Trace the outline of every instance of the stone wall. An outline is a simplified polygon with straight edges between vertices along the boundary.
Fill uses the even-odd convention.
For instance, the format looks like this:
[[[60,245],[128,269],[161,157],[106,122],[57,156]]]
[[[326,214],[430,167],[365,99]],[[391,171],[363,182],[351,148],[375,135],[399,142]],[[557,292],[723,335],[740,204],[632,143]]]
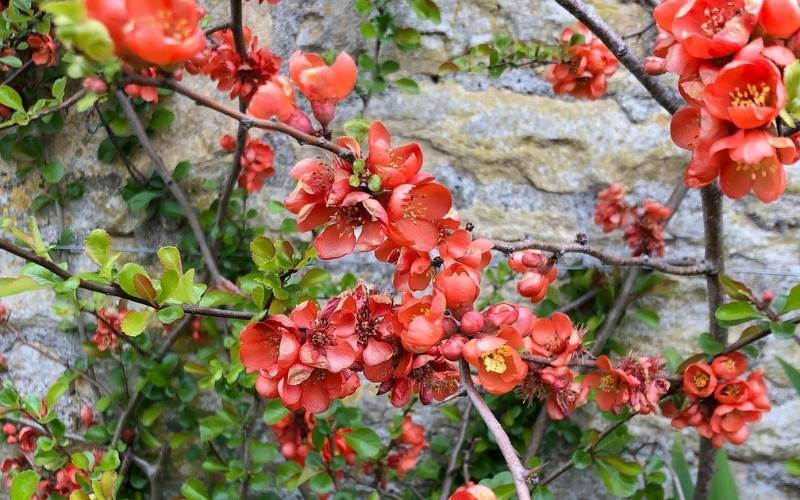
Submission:
[[[584,231],[595,245],[626,253],[618,234],[604,235],[590,221],[596,192],[613,182],[628,182],[635,199],[665,200],[688,160],[685,153],[672,145],[668,132],[669,116],[650,100],[635,80],[622,69],[611,79],[609,95],[593,103],[554,97],[538,71],[511,70],[495,81],[477,75],[436,76],[438,64],[505,30],[522,39],[551,41],[572,19],[551,0],[437,0],[442,12],[442,24],[420,23],[406,8],[406,2],[397,2],[397,16],[423,33],[423,47],[410,56],[389,51],[420,84],[420,96],[389,90],[371,102],[368,117],[382,120],[400,142],[415,141],[423,145],[426,168],[452,189],[463,219],[474,223],[479,234],[511,240],[529,234],[544,239],[567,241]],[[72,116],[69,123],[80,133],[59,136],[49,147],[67,168],[69,180],[79,180],[87,188],[84,197],[63,207],[63,223],[75,229],[78,239],[97,226],[110,231],[120,249],[177,243],[168,223],[146,224],[129,213],[118,191],[127,177],[123,166],[98,163],[94,152],[103,135],[84,132],[95,127],[85,116]],[[727,263],[730,273],[760,289],[786,290],[800,275],[799,245],[795,235],[800,219],[800,175],[790,167],[787,194],[773,205],[763,205],[751,198],[738,202],[725,199]],[[795,366],[800,365],[800,348],[791,341],[770,340],[762,346],[761,363],[766,368],[774,409],[756,426],[746,444],[729,450],[744,498],[798,498],[800,482],[784,473],[781,461],[800,455],[800,435],[796,431],[800,402],[774,358],[778,353]],[[273,50],[286,58],[295,49],[364,50],[351,0],[283,1],[271,10],[252,1],[246,4],[246,19],[262,40],[270,40]],[[207,207],[216,195],[203,186],[224,181],[230,159],[217,148],[219,135],[235,131],[234,122],[173,96],[170,101],[178,117],[171,130],[155,143],[170,167],[187,158],[196,166],[184,185],[199,207]],[[625,343],[656,352],[669,345],[686,354],[697,350],[696,337],[708,328],[703,279],[687,278],[671,281],[668,292],[642,301],[662,314],[662,326],[654,333],[632,318],[625,318],[616,336]],[[80,351],[77,339],[56,332],[48,291],[4,298],[24,336],[68,358]],[[0,339],[0,350],[9,362],[11,377],[28,390],[42,393],[62,369],[5,332]],[[703,254],[699,194],[691,191],[668,229],[668,256],[695,258]],[[30,214],[27,207],[44,185],[34,174],[22,183],[14,177],[15,166],[0,163],[0,204],[21,222]],[[269,199],[282,199],[292,186],[285,170],[300,156],[314,153],[275,136],[278,173],[249,206],[264,206]],[[650,21],[640,4],[605,0],[592,3],[623,34],[640,29]],[[562,499],[597,496],[597,484],[577,473],[554,488]],[[668,447],[666,420],[640,417],[632,426],[636,433],[661,436]],[[376,279],[387,274],[387,267],[353,256],[336,265],[338,270],[358,264],[360,271]],[[54,209],[37,214],[47,241],[54,241],[62,222]],[[343,104],[334,127],[359,112],[362,102],[355,98]],[[0,267],[6,276],[20,270],[21,261],[0,253]],[[225,20],[227,1],[208,0],[211,14]],[[78,270],[88,266],[85,261],[68,252],[60,256]],[[211,86],[189,78],[186,83],[211,95]],[[653,38],[652,30],[634,45],[641,50]],[[81,397],[90,397],[87,390],[73,398],[72,413]],[[273,227],[277,224],[264,210],[264,221]],[[149,165],[142,156],[134,159],[146,170]],[[686,439],[695,443],[695,432],[686,432]],[[145,254],[133,254],[130,259],[150,258]],[[572,258],[574,265],[594,263]]]

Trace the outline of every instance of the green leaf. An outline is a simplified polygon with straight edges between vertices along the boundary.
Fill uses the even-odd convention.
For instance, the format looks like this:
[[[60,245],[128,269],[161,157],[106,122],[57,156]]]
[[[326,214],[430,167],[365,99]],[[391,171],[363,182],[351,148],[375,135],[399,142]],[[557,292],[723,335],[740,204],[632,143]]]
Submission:
[[[302,472],[302,468],[296,463],[292,461],[281,463],[277,468],[275,480],[277,485],[281,486],[285,485],[294,478],[298,477]]]
[[[120,459],[117,450],[113,449],[109,449],[103,456],[98,466],[101,471],[105,472],[115,470],[120,466]]]
[[[375,26],[372,22],[363,22],[359,28],[362,36],[367,40],[377,38],[378,34],[377,28]]]
[[[710,355],[714,355],[718,354],[724,350],[724,345],[713,337],[710,333],[704,331],[700,336],[698,341],[699,345],[703,352]]]
[[[0,85],[0,103],[16,111],[24,112],[25,110],[21,97],[14,89],[7,85]]]
[[[279,399],[272,399],[267,402],[263,415],[263,421],[268,425],[274,425],[286,416],[290,412],[281,403]]]
[[[577,449],[573,454],[571,459],[574,464],[576,469],[580,470],[585,469],[591,465],[593,461],[592,456],[587,452],[582,449]]]
[[[790,291],[787,298],[786,302],[781,311],[781,315],[792,310],[800,309],[800,284],[793,287]],[[793,65],[797,64],[796,60]]]
[[[419,94],[420,90],[418,84],[413,80],[409,78],[400,78],[394,82],[397,87],[401,90],[408,93],[413,94]]]
[[[789,112],[794,113],[800,110],[800,106],[795,101],[796,98],[800,96],[800,61],[796,60],[784,68],[784,82],[787,92],[787,100],[788,104],[787,108]]]
[[[344,130],[347,135],[353,137],[360,143],[366,139],[369,128],[369,122],[362,118],[357,118],[346,121],[344,125]]]
[[[622,474],[615,468],[605,462],[605,459],[600,459],[595,462],[595,469],[598,475],[610,493],[616,496],[625,498],[634,494],[638,488],[638,477],[632,477]]]
[[[772,322],[772,320],[769,324],[770,330],[775,337],[783,340],[792,339],[797,325],[791,322]]]
[[[797,477],[800,476],[800,458],[793,458],[785,461],[784,464],[784,468],[789,475]]]
[[[723,274],[720,278],[720,282],[724,291],[732,299],[738,301],[752,301],[753,297],[752,291],[745,284],[735,280]]]
[[[660,324],[660,318],[657,312],[651,309],[647,308],[634,309],[633,314],[646,325],[649,329],[657,329]]]
[[[174,270],[179,274],[183,274],[181,256],[177,248],[173,246],[166,246],[158,249],[158,257],[162,265],[165,270]]]
[[[157,315],[158,320],[163,324],[171,324],[179,320],[184,317],[184,311],[182,307],[177,305],[174,305],[158,310]]]
[[[725,304],[719,307],[715,313],[716,319],[724,326],[728,326],[737,324],[761,317],[761,314],[748,302],[738,301]]]
[[[311,268],[306,272],[300,280],[298,284],[301,288],[307,288],[319,285],[324,283],[328,281],[330,277],[329,273],[323,269],[319,268]]]
[[[181,487],[180,494],[187,500],[211,500],[208,491],[203,483],[197,479],[192,478],[186,481]]]
[[[0,63],[8,66],[12,68],[20,68],[22,65],[22,61],[18,57],[11,55],[0,57]]]
[[[176,166],[172,174],[173,179],[177,182],[181,181],[184,178],[188,175],[191,170],[192,166],[191,162],[187,161],[180,161]]]
[[[554,500],[554,496],[547,486],[539,486],[535,488],[532,494],[532,500]]]
[[[153,113],[148,124],[148,128],[153,131],[162,131],[169,128],[173,123],[175,116],[173,112],[168,109],[163,107],[158,107]]]
[[[142,191],[126,199],[126,201],[131,212],[136,213],[141,211],[147,208],[153,200],[159,197],[160,193],[152,191]]]
[[[71,383],[78,376],[70,372],[65,372],[51,385],[47,392],[45,400],[48,408],[53,408],[62,395],[68,390]]]
[[[715,459],[716,470],[711,483],[709,500],[738,500],[739,497],[735,479],[732,472],[725,450],[722,448],[716,452]]]
[[[346,436],[346,441],[354,450],[359,458],[366,459],[376,458],[380,452],[382,444],[378,435],[371,429],[363,427],[354,430]]]
[[[314,476],[310,479],[309,485],[312,491],[318,494],[324,494],[329,492],[333,490],[334,484],[332,479],[330,475],[324,472],[320,472]]]
[[[128,311],[125,315],[122,321],[121,326],[122,331],[127,335],[133,337],[140,335],[144,331],[152,313],[152,311]]]
[[[454,423],[459,423],[462,421],[461,412],[459,408],[450,404],[449,406],[441,406],[440,411],[444,417]]]
[[[437,24],[441,23],[441,15],[438,5],[432,0],[408,0],[417,16],[421,19],[430,21]]]
[[[49,286],[38,282],[28,276],[21,276],[19,277],[0,277],[0,298],[26,292],[45,288],[49,288]]]
[[[28,470],[17,473],[11,484],[10,491],[10,500],[29,500],[34,496],[39,480],[39,475],[35,472],[31,470]]]
[[[795,390],[797,391],[798,395],[800,395],[800,371],[788,363],[783,359],[781,357],[777,357],[777,359]]]
[[[419,32],[412,28],[404,28],[394,32],[392,39],[397,46],[403,50],[408,51],[413,50],[419,47],[421,43],[421,37]]]
[[[363,16],[368,13],[372,10],[372,2],[369,0],[355,0],[355,9],[358,14]]]
[[[50,184],[54,184],[58,182],[63,179],[64,175],[64,169],[60,162],[56,161],[44,164],[40,167],[40,171],[44,180]]]
[[[111,253],[111,247],[112,241],[107,232],[101,229],[95,229],[86,236],[84,243],[84,248],[87,255],[91,260],[101,268],[105,267],[112,258]]]

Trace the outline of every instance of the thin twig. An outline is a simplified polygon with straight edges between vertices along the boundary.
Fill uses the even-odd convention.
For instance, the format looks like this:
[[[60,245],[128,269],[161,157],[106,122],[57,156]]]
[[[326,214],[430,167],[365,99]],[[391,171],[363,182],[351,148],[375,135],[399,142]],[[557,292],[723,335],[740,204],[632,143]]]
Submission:
[[[527,474],[507,434],[478,392],[472,381],[469,366],[463,358],[459,362],[459,368],[461,379],[461,383],[488,429],[492,433],[510,471],[514,482],[518,498],[522,500],[530,500],[530,494],[527,484]]]
[[[156,362],[162,360],[170,350],[181,334],[183,329],[192,321],[192,315],[185,315],[179,322],[174,325],[168,336],[160,347],[155,357]]]
[[[259,417],[263,410],[265,400],[256,394],[247,422],[244,429],[242,447],[241,452],[244,476],[240,485],[239,494],[239,498],[243,499],[247,498],[252,471],[250,471],[252,460],[250,442],[254,432],[259,428],[258,423],[260,419]]]
[[[526,465],[537,454],[541,445],[549,419],[546,409],[542,406],[532,428],[531,437],[524,458]]]
[[[671,90],[663,85],[654,77],[646,73],[642,62],[639,58],[626,44],[622,37],[611,28],[601,17],[594,13],[593,9],[580,0],[556,0],[556,2],[581,22],[611,50],[620,62],[646,89],[658,104],[671,114],[675,113],[683,104],[682,100]]]
[[[97,103],[95,103],[94,108],[107,135],[112,145],[119,155],[129,173],[135,182],[141,186],[144,186],[149,182],[133,163],[119,142],[119,138],[113,130],[103,114]]]
[[[33,63],[33,59],[31,58],[26,61],[16,70],[3,80],[2,85],[9,85],[17,78],[27,70]]]
[[[585,304],[593,300],[594,298],[599,292],[599,288],[593,288],[587,292],[573,301],[557,309],[560,312],[566,313],[579,308]]]
[[[601,328],[597,334],[590,352],[596,356],[601,352],[620,320],[628,305],[635,299],[634,295],[635,285],[638,278],[642,272],[641,267],[635,267],[628,270],[625,277],[614,304],[605,319]]]
[[[252,127],[279,132],[294,138],[300,143],[315,146],[330,151],[346,161],[353,162],[356,156],[348,149],[324,138],[305,133],[295,128],[274,120],[267,120],[257,119],[244,113],[208,98],[170,79],[154,79],[131,73],[127,73],[127,81],[137,84],[167,88],[187,97],[199,105],[214,110],[241,122],[249,122]]]
[[[555,243],[539,241],[529,238],[516,242],[495,241],[495,249],[506,254],[528,249],[534,249],[557,253],[578,253],[588,255],[596,258],[605,264],[625,267],[640,266],[660,271],[664,273],[682,276],[703,275],[710,273],[710,267],[704,262],[688,265],[676,265],[652,259],[646,255],[637,257],[619,256],[606,253],[590,246],[579,243]]]
[[[88,89],[82,88],[58,105],[48,108],[43,109],[30,117],[31,122],[53,113],[68,109],[75,104],[88,93]],[[3,126],[0,126],[0,129],[5,129],[12,128],[18,125],[17,123],[9,123]]]
[[[472,402],[467,399],[462,415],[462,421],[457,440],[451,454],[447,470],[442,485],[440,500],[446,500],[449,498],[455,471],[458,465],[458,458],[465,440],[470,421],[470,415],[472,408]]]
[[[230,28],[231,24],[230,22],[223,22],[209,27],[205,29],[204,33],[206,37],[208,37],[217,32],[226,30]]]
[[[601,442],[618,428],[627,422],[639,413],[632,413],[625,418],[615,423],[601,433],[595,442],[583,448],[585,452],[591,454]],[[550,483],[575,466],[574,461],[570,460],[564,463],[554,472],[542,481],[537,482],[537,486],[544,486]]]
[[[181,207],[203,255],[204,261],[214,284],[222,288],[229,289],[234,285],[221,275],[215,259],[211,251],[202,228],[192,205],[181,188],[172,177],[163,160],[153,146],[145,130],[143,125],[129,99],[122,90],[116,90],[115,95],[125,115],[133,130],[134,134],[166,184],[170,192]]]
[[[29,251],[17,246],[8,240],[0,238],[0,249],[8,252],[45,268],[64,280],[71,279],[74,275],[46,258],[40,257]],[[156,309],[161,309],[165,306],[154,305],[145,300],[127,293],[117,285],[102,285],[80,279],[79,287],[91,291],[120,298]],[[185,314],[191,314],[205,316],[210,316],[231,319],[250,320],[254,313],[187,305],[182,305]]]

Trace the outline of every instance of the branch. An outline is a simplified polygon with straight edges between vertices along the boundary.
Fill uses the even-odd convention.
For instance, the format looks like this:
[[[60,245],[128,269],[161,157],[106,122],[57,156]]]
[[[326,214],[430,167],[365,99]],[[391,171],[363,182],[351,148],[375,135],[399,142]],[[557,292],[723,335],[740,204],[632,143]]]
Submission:
[[[143,125],[129,99],[122,90],[116,90],[115,95],[125,115],[132,127],[134,134],[149,157],[166,184],[171,194],[182,208],[193,233],[197,241],[213,283],[226,289],[230,289],[234,285],[228,280],[222,276],[207,242],[202,228],[190,202],[182,190],[172,177],[163,160],[154,148],[148,137]]]
[[[9,85],[17,78],[29,68],[33,63],[33,58],[29,59],[16,70],[3,80],[2,85]]]
[[[245,60],[247,53],[245,42],[243,27],[242,10],[242,0],[230,0],[231,22],[231,27],[233,34],[235,47],[237,52],[243,61]]]
[[[538,452],[540,447],[549,421],[549,417],[543,404],[533,426],[530,440],[524,458],[526,465]]]
[[[638,414],[639,413],[631,413],[630,415],[612,425],[601,433],[593,444],[588,445],[584,449],[585,452],[591,454],[604,439],[625,423]],[[537,486],[543,486],[552,482],[566,472],[574,467],[574,462],[570,460],[563,464],[553,473],[545,479],[540,482],[537,482]]]
[[[620,62],[641,83],[654,99],[660,105],[670,114],[674,114],[683,104],[682,100],[672,91],[663,85],[654,77],[646,73],[642,62],[638,57],[627,45],[620,35],[613,30],[603,19],[592,11],[589,6],[580,0],[555,0],[558,4],[580,21],[612,51]]]
[[[43,109],[30,117],[29,122],[36,120],[53,113],[68,109],[75,104],[88,93],[88,89],[82,88],[61,103],[52,107]],[[18,125],[17,123],[8,123],[0,128],[1,129],[5,129],[12,128]]]
[[[235,149],[233,155],[233,162],[224,187],[219,199],[217,213],[215,219],[214,226],[219,233],[219,238],[222,238],[222,229],[226,218],[231,196],[241,172],[242,168],[241,159],[243,155],[250,126],[249,122],[241,121],[238,126]],[[247,108],[244,101],[240,99],[240,112]]]
[[[217,32],[226,30],[231,28],[231,22],[218,23],[220,24],[213,25],[205,29],[204,34],[207,38],[208,37]]]
[[[470,415],[472,408],[471,400],[467,400],[465,407],[462,413],[462,422],[457,440],[451,454],[445,477],[442,484],[442,488],[440,500],[446,500],[449,498],[455,471],[457,468],[459,455],[464,443],[470,421]]]
[[[161,361],[166,355],[180,336],[183,330],[192,320],[192,316],[186,314],[178,323],[174,324],[173,328],[168,336],[160,347],[155,357],[155,361]]]
[[[527,474],[508,436],[499,422],[481,397],[473,383],[468,364],[462,358],[459,363],[461,382],[466,392],[488,429],[492,433],[512,475],[518,498],[522,500],[527,500],[531,498],[527,483]]]
[[[720,191],[714,183],[703,188],[701,193],[705,239],[705,255],[707,260],[714,265],[717,273],[708,275],[706,281],[709,323],[709,331],[716,341],[727,343],[727,329],[720,326],[715,317],[715,311],[723,304],[723,294],[718,273],[724,272],[722,201]],[[698,454],[698,469],[694,500],[705,500],[709,497],[711,483],[715,470],[714,457],[715,449],[710,440],[701,438]]]
[[[690,265],[676,265],[652,259],[646,255],[638,257],[617,256],[605,253],[590,246],[578,243],[568,243],[564,244],[544,242],[526,238],[517,242],[509,242],[495,241],[495,249],[506,254],[510,254],[516,251],[531,249],[542,250],[555,253],[578,253],[588,255],[596,258],[605,264],[625,267],[640,266],[660,271],[669,274],[684,276],[703,275],[712,272],[708,264],[704,262]]]
[[[354,154],[348,149],[326,139],[305,133],[295,128],[274,120],[265,120],[257,119],[244,113],[208,98],[170,79],[155,79],[129,73],[126,80],[136,84],[166,88],[183,95],[194,101],[198,105],[211,109],[230,117],[240,122],[248,122],[253,127],[282,133],[296,139],[299,143],[318,147],[330,151],[346,161],[351,162],[355,160]]]
[[[557,309],[560,312],[566,313],[576,309],[593,300],[594,298],[599,292],[599,288],[592,288],[587,292],[573,301]]]
[[[635,299],[634,295],[635,285],[638,278],[642,272],[641,267],[635,267],[628,270],[614,304],[607,316],[595,338],[594,343],[590,352],[596,356],[601,352],[620,320],[628,306]]]
[[[0,249],[8,252],[40,266],[52,272],[62,279],[66,281],[75,275],[65,270],[50,260],[40,257],[29,251],[15,245],[10,241],[0,237]],[[79,287],[91,291],[110,296],[114,296],[159,310],[167,306],[154,305],[141,298],[128,294],[116,284],[104,285],[80,279]],[[254,313],[186,305],[182,305],[185,314],[191,314],[241,320],[250,320]]]
[[[239,498],[243,499],[248,498],[247,494],[252,473],[250,470],[252,460],[250,443],[253,433],[260,427],[256,424],[260,421],[259,416],[263,410],[265,400],[258,395],[255,395],[255,400],[253,403],[249,420],[244,430],[244,437],[241,451],[244,476],[240,485],[239,494]],[[333,440],[330,439],[331,445],[333,445]]]

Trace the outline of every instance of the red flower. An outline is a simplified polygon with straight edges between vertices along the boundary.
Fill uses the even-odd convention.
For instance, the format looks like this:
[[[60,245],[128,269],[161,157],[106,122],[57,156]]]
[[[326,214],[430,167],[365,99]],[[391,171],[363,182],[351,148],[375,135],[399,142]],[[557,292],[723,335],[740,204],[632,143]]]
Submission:
[[[532,354],[552,358],[551,365],[557,367],[566,365],[571,359],[575,352],[579,352],[582,348],[582,338],[586,331],[575,328],[567,315],[560,312],[554,312],[550,318],[538,318],[534,320],[531,329],[530,337],[526,337],[526,344]]]
[[[392,148],[390,135],[387,129],[379,122],[375,121],[370,125],[368,137],[369,155],[366,160],[367,170],[381,178],[381,186],[385,189],[392,189],[407,182],[420,171],[423,161],[422,151],[418,144],[412,143]]]
[[[509,326],[503,326],[498,334],[472,339],[463,348],[464,359],[478,370],[478,375],[481,385],[491,394],[503,394],[511,391],[524,379],[528,369],[527,364],[523,362],[517,350],[522,347],[522,340],[517,330]]]
[[[800,27],[800,4],[795,0],[763,0],[763,5],[760,14],[759,22],[761,27],[771,36],[779,38],[791,37]]]
[[[458,316],[460,316],[459,312],[464,312],[471,309],[480,292],[480,277],[474,269],[459,263],[455,263],[447,267],[436,276],[435,288],[443,294],[446,300],[447,307]]]
[[[27,37],[27,42],[32,52],[31,58],[36,65],[43,66],[55,66],[57,63],[57,45],[49,34],[32,34]]]
[[[413,469],[417,462],[420,454],[425,449],[429,447],[424,435],[424,427],[413,422],[410,416],[406,415],[403,419],[400,435],[392,452],[387,457],[387,464],[392,468],[396,470],[398,477],[402,479],[407,472]]]
[[[467,484],[460,487],[450,496],[448,500],[496,500],[496,496],[492,490],[485,486],[471,482],[468,482]]]
[[[540,252],[536,250],[527,250],[515,252],[508,258],[508,264],[513,271],[526,273],[517,283],[517,289],[521,296],[527,297],[534,303],[541,302],[546,296],[549,285],[557,279],[557,270],[551,261]]]
[[[202,71],[216,81],[218,90],[229,93],[231,100],[241,96],[245,101],[249,101],[261,86],[268,83],[280,69],[281,59],[266,48],[258,48],[258,37],[251,37],[250,29],[244,28],[244,35],[245,46],[250,46],[244,58],[236,51],[232,30],[216,31],[213,36],[218,44],[211,49]]]
[[[247,112],[257,118],[268,119],[274,117],[280,121],[306,133],[313,133],[313,127],[307,115],[297,107],[294,89],[290,81],[281,76],[275,76],[271,80],[260,86],[252,98]]]
[[[311,435],[311,429],[315,426],[314,417],[309,413],[300,410],[291,412],[276,423],[271,426],[276,439],[280,445],[280,450],[283,456],[288,460],[292,460],[302,466],[304,465],[305,459],[311,449],[309,445],[309,439]]]
[[[164,67],[174,67],[193,57],[205,47],[205,36],[198,24],[204,13],[196,6],[194,0],[125,0],[127,22],[123,26],[124,44],[133,54],[148,64]],[[117,30],[116,24],[108,32]]]
[[[423,353],[440,342],[444,335],[443,317],[446,306],[446,299],[441,293],[435,293],[421,298],[416,298],[409,294],[404,295],[403,300],[395,316],[395,330],[399,335],[404,348],[413,353]]]
[[[24,453],[33,453],[36,449],[36,440],[41,434],[40,432],[28,426],[26,426],[21,428],[17,436],[17,438],[20,450]]]
[[[629,386],[629,399],[628,404],[633,411],[642,414],[647,414],[658,410],[660,398],[670,389],[670,384],[665,376],[663,359],[655,356],[641,357],[627,356],[620,361],[618,369],[624,372],[631,378],[639,382]]]
[[[635,221],[627,226],[624,233],[626,242],[631,249],[634,256],[645,255],[654,255],[663,256],[665,251],[664,236],[664,226],[671,213],[671,209],[653,201],[646,201],[641,212],[635,212]]]
[[[85,0],[85,4],[87,16],[98,21],[104,25],[110,36],[114,44],[115,52],[120,58],[129,59],[131,55],[127,46],[124,29],[129,20],[126,7],[126,0]]]
[[[611,411],[618,414],[626,404],[630,401],[631,389],[639,384],[639,381],[624,371],[613,367],[607,356],[602,355],[597,358],[596,364],[599,371],[585,375],[582,382],[585,387],[596,389],[595,397],[598,408],[604,411]]]
[[[309,366],[326,370],[333,373],[337,373],[351,366],[355,360],[358,348],[356,344],[357,340],[355,333],[355,313],[351,310],[337,308],[329,313],[326,309],[322,314],[318,314],[317,306],[311,301],[305,301],[297,306],[291,313],[291,319],[296,326],[305,331],[305,340],[300,347],[299,360]]]
[[[424,406],[435,400],[440,401],[454,393],[458,387],[459,374],[452,364],[443,357],[426,354],[414,355],[410,353],[406,353],[399,358],[392,378],[382,383],[378,391],[379,395],[391,391],[390,400],[393,406],[400,408],[408,404],[413,394],[419,394],[420,401]]]
[[[753,49],[746,48],[741,51],[734,60],[723,67],[712,83],[705,86],[704,102],[711,115],[733,122],[737,127],[747,129],[760,127],[774,120],[786,104],[787,96],[780,72],[775,64],[760,54],[763,44],[760,40],[752,43]]]
[[[688,366],[684,372],[683,377],[683,388],[686,393],[698,397],[703,398],[712,394],[717,385],[717,379],[711,367],[704,363],[695,363]]]
[[[389,223],[388,234],[399,245],[413,248],[423,253],[432,250],[439,243],[439,229],[436,222],[447,214],[452,206],[452,196],[449,190],[441,184],[430,182],[417,185],[411,184],[403,184],[393,189],[388,205],[388,211]]]
[[[124,309],[117,312],[105,308],[101,308],[96,311],[97,318],[96,329],[92,341],[100,351],[105,351],[109,349],[116,350],[119,346],[119,338],[121,334],[121,324],[126,312]]]
[[[554,93],[559,94],[569,94],[579,98],[595,99],[603,95],[607,89],[607,78],[615,73],[618,64],[616,59],[610,51],[583,24],[578,24],[573,28],[568,27],[562,32],[561,39],[564,58],[559,62],[548,66],[546,77],[553,85]],[[575,35],[580,35],[584,41],[573,43]]]
[[[256,139],[248,138],[243,152],[241,158],[241,162],[242,170],[238,179],[239,185],[250,193],[258,192],[263,188],[265,179],[274,175],[274,168],[273,164],[274,154],[272,147],[268,144]]]
[[[574,373],[566,366],[556,367],[550,366],[540,367],[536,364],[530,364],[527,376],[520,385],[520,392],[524,401],[545,400],[545,410],[550,418],[554,420],[561,420],[570,416],[577,407],[585,403],[589,388],[574,381]]]
[[[260,371],[264,377],[277,378],[283,376],[297,360],[299,355],[300,343],[298,339],[299,333],[295,325],[288,317],[281,315],[275,315],[257,323],[248,324],[242,331],[240,335],[240,357],[242,364],[250,371]]]
[[[661,13],[675,12],[670,27],[661,26],[669,30],[690,56],[701,59],[713,59],[733,54],[746,45],[758,21],[758,14],[761,7],[761,0],[752,1],[740,0],[680,0],[663,3]]]
[[[625,185],[620,183],[616,183],[611,185],[606,189],[598,193],[594,217],[595,224],[600,225],[604,232],[609,232],[617,228],[624,226],[628,217],[630,209],[624,200],[626,189]]]
[[[357,76],[357,71],[355,63],[349,55],[343,52],[339,54],[333,64],[329,66],[316,54],[297,51],[291,57],[289,61],[289,70],[291,78],[301,91],[310,101],[314,115],[323,127],[327,126],[334,117],[337,103],[346,97],[354,88]]]
[[[726,196],[736,199],[743,197],[752,190],[758,199],[766,203],[777,200],[783,193],[786,186],[786,176],[783,164],[793,163],[796,156],[796,147],[792,140],[786,137],[778,137],[763,129],[747,130],[740,129],[734,134],[719,140],[711,147],[710,154],[720,154],[719,173],[721,189]]]
[[[89,427],[95,422],[94,413],[90,406],[84,404],[81,406],[80,415],[81,424],[85,427]]]
[[[156,87],[148,86],[142,86],[135,84],[127,84],[124,88],[125,93],[129,96],[134,97],[138,97],[146,102],[157,104],[159,100],[158,90]],[[153,78],[157,76],[157,70],[153,67],[148,67],[140,70],[139,73],[147,77]]]
[[[733,380],[745,372],[747,368],[747,361],[744,355],[738,352],[733,352],[729,354],[717,356],[711,363],[711,367],[714,373],[719,379],[726,380]]]

